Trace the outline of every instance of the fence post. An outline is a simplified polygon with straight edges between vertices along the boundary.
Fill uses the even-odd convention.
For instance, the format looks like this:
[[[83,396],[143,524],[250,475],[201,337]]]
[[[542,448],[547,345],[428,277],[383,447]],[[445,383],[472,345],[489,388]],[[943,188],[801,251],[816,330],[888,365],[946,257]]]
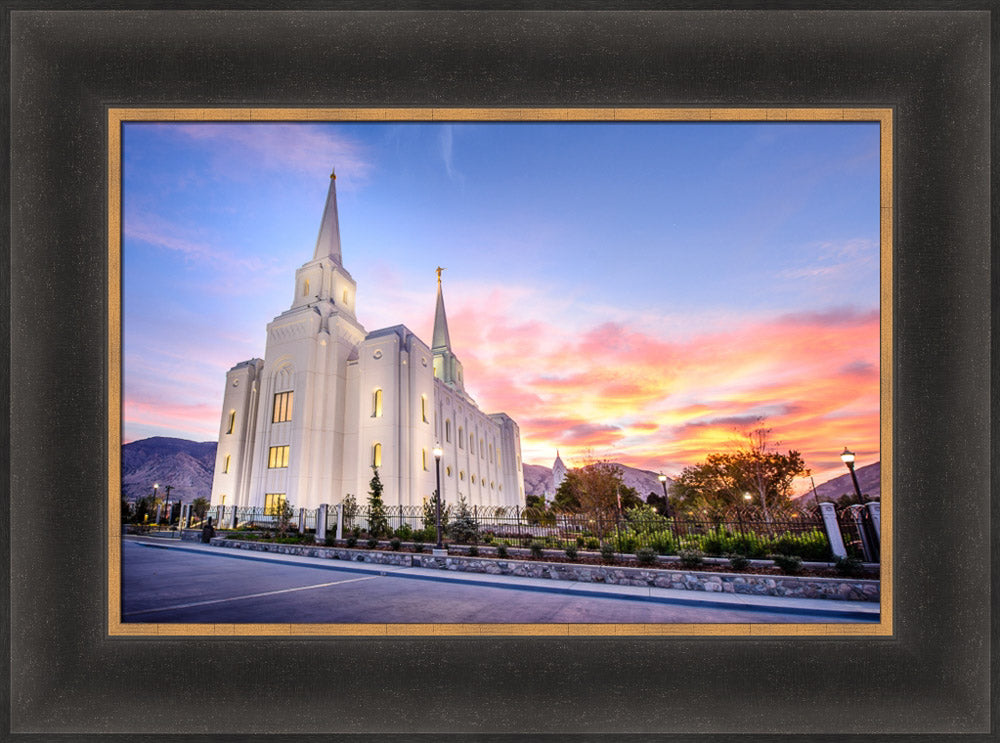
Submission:
[[[336,539],[343,539],[343,503],[341,503],[336,506],[336,516],[337,520],[336,529]]]
[[[847,552],[842,537],[839,524],[836,513],[835,506],[829,502],[823,502],[819,504],[825,528],[834,557],[847,557]]]
[[[873,501],[866,504],[869,511],[876,535],[880,542],[881,537],[880,526],[880,502]]]
[[[300,506],[298,517],[298,531],[299,535],[305,534],[305,509]]]
[[[316,518],[316,530],[314,536],[314,542],[321,544],[325,542],[326,536],[327,514],[327,504],[320,504],[317,509]]]

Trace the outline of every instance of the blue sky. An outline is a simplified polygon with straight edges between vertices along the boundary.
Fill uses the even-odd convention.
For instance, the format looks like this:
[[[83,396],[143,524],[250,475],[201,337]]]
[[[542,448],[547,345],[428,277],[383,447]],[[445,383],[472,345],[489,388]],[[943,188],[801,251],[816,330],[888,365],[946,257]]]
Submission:
[[[315,124],[125,123],[123,130],[123,317],[125,441],[161,434],[206,441],[216,437],[225,370],[239,361],[264,353],[265,324],[291,304],[295,268],[311,258],[332,166],[336,168],[344,263],[358,283],[358,317],[368,330],[402,322],[429,340],[438,265],[445,266],[444,284],[454,349],[466,365],[469,388],[486,412],[505,410],[521,423],[526,462],[550,463],[556,447],[567,457],[606,456],[638,466],[679,467],[697,460],[739,422],[766,413],[778,439],[803,451],[817,469],[838,464],[835,455],[847,444],[859,452],[859,464],[878,459],[879,139],[875,123],[393,123]]]

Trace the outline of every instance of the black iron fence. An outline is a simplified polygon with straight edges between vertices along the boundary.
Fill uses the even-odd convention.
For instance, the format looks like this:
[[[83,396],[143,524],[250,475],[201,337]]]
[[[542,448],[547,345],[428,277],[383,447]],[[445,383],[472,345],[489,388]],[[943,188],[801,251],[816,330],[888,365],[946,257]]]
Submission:
[[[677,554],[684,550],[699,550],[707,555],[739,554],[752,558],[764,558],[772,554],[798,555],[804,559],[826,561],[834,558],[822,517],[812,513],[798,513],[775,520],[745,517],[742,511],[722,518],[668,518],[650,510],[555,514],[547,510],[494,506],[470,506],[463,510],[453,504],[442,505],[441,521],[443,540],[460,544],[477,544],[588,550],[610,549],[620,553],[632,553],[646,547],[660,554]],[[432,506],[385,506],[374,514],[369,506],[340,505],[342,536],[389,538],[432,543],[437,539],[435,511]],[[880,561],[879,537],[869,509],[858,504],[843,509],[837,513],[840,532],[848,555],[869,562]],[[186,526],[199,529],[210,516],[216,529],[274,531],[279,525],[279,515],[263,507],[213,506],[202,516],[189,511]],[[293,509],[285,525],[289,532],[315,533],[318,521],[318,509]],[[338,507],[329,507],[326,538],[336,535]],[[180,514],[175,514],[174,523],[179,523]]]

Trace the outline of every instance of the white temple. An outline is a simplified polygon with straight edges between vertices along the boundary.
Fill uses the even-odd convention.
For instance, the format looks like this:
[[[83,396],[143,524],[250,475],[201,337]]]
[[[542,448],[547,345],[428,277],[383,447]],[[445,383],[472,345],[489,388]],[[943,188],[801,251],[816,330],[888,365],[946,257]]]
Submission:
[[[384,485],[383,500],[390,505],[418,505],[433,495],[436,484],[434,447],[440,445],[442,500],[455,503],[462,495],[470,505],[523,505],[524,497],[519,428],[506,413],[484,414],[465,391],[462,364],[451,348],[439,269],[434,330],[430,347],[402,324],[367,333],[355,316],[356,283],[342,263],[336,192],[333,174],[313,257],[296,271],[293,304],[268,325],[265,357],[239,363],[227,373],[211,505],[272,507],[283,500],[298,509],[338,503],[349,493],[364,503],[374,464]]]

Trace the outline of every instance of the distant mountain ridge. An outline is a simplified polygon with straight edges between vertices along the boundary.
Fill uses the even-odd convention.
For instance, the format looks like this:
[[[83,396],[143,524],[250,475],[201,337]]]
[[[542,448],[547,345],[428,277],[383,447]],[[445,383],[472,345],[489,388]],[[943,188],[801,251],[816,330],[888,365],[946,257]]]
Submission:
[[[196,442],[184,439],[165,437],[152,437],[122,445],[122,487],[129,500],[153,493],[153,483],[158,483],[162,495],[167,485],[172,486],[171,498],[187,502],[199,497],[210,498],[217,446],[217,442]],[[656,472],[620,465],[622,469],[624,485],[635,489],[643,501],[651,493],[662,494],[662,487]],[[526,495],[553,494],[552,468],[524,463],[523,468]],[[862,492],[867,495],[881,496],[881,471],[880,462],[858,468],[856,472]],[[854,492],[849,472],[817,486],[816,490],[820,500],[833,500],[846,493]],[[801,497],[811,497],[813,491],[809,490]],[[668,488],[672,481],[668,477]]]
[[[855,492],[850,472],[847,471],[842,475],[816,486],[816,494],[821,501],[826,500],[834,501],[844,494],[854,494]],[[857,468],[855,472],[861,491],[864,495],[881,497],[881,466],[879,461],[872,464]],[[814,496],[811,489],[802,495],[803,499]]]
[[[122,469],[122,488],[127,498],[134,499],[153,493],[153,484],[160,484],[160,494],[165,495],[167,486],[171,486],[170,499],[189,502],[199,497],[210,498],[217,446],[217,442],[195,442],[184,439],[165,437],[154,437],[123,444],[121,453]]]
[[[634,488],[644,501],[651,492],[662,496],[662,485],[658,478],[658,473],[618,464],[623,473],[623,482],[628,487]],[[541,465],[524,464],[523,468],[525,491],[526,495],[538,496],[547,494],[551,497],[554,492],[552,476],[552,468]],[[668,489],[673,479],[668,477],[667,483]]]

